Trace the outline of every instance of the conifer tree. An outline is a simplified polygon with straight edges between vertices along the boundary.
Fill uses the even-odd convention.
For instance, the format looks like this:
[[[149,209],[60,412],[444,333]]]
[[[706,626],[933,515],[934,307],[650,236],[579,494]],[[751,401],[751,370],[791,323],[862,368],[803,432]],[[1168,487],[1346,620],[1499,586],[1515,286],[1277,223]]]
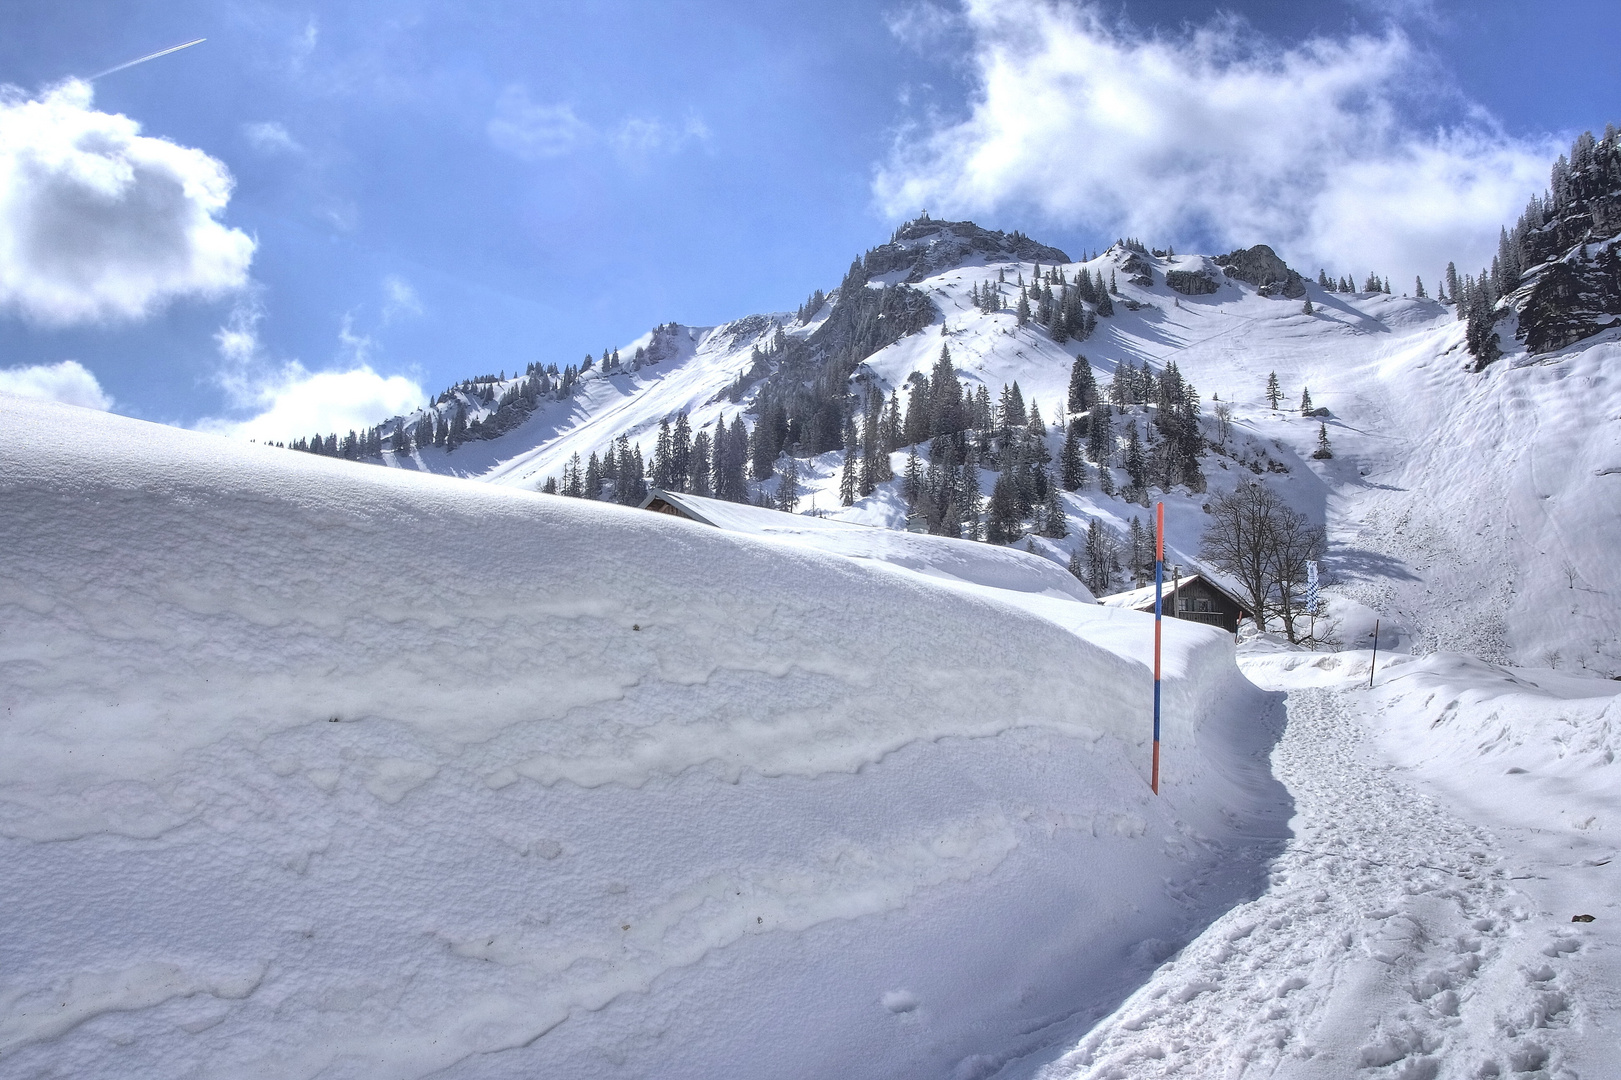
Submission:
[[[1099,489],[1104,495],[1112,498],[1118,493],[1110,466],[1105,464],[1099,466]]]
[[[912,388],[909,394],[904,423],[904,440],[908,445],[915,446],[928,440],[930,424],[930,387],[928,377],[915,373],[911,380]]]
[[[956,502],[959,508],[966,539],[978,541],[982,539],[980,516],[983,501],[980,482],[978,460],[970,449],[963,463],[957,488]]]
[[[1054,540],[1064,539],[1068,534],[1067,520],[1059,486],[1049,474],[1047,481],[1047,493],[1043,509],[1043,526],[1042,535]]]
[[[591,499],[599,498],[604,483],[601,465],[597,452],[593,451],[590,455],[589,461],[586,468],[584,484],[584,497]]]
[[[668,418],[661,420],[655,443],[653,463],[653,486],[660,489],[670,490],[674,485],[672,481],[673,449],[671,427]]]
[[[1131,488],[1131,497],[1134,499],[1146,496],[1147,482],[1146,460],[1138,433],[1137,425],[1134,417],[1128,424],[1127,442],[1124,454],[1124,466],[1127,472]]]
[[[689,458],[689,471],[685,490],[695,495],[706,497],[712,495],[711,470],[711,439],[707,429],[700,429],[694,437]]]
[[[781,511],[792,514],[796,512],[799,496],[798,471],[797,459],[790,455],[785,460],[778,484],[777,505]]]
[[[915,510],[922,496],[922,467],[916,451],[916,446],[912,445],[909,450],[903,477],[903,495],[910,510]]]
[[[1271,408],[1274,410],[1278,409],[1281,398],[1281,388],[1275,371],[1269,373],[1265,392]]]
[[[1320,424],[1317,448],[1311,457],[1321,460],[1331,459],[1333,455],[1326,429],[1326,424]]]
[[[1075,491],[1084,487],[1086,476],[1080,434],[1080,421],[1069,423],[1060,457],[1060,473],[1061,483],[1064,490]]]
[[[931,395],[929,429],[930,437],[958,432],[964,429],[963,414],[962,389],[953,366],[948,348],[943,345],[930,378]]]
[[[1415,297],[1419,299],[1426,299],[1428,298],[1421,276],[1415,276]]]
[[[558,484],[555,476],[548,476],[541,489],[542,493],[549,494],[558,494]]]
[[[1309,392],[1309,388],[1303,388],[1303,392],[1300,406],[1301,416],[1310,416],[1314,409]]]
[[[1012,479],[1007,472],[999,473],[993,488],[987,512],[986,530],[988,542],[995,544],[1007,544],[1016,541],[1022,533],[1017,496]]]
[[[1459,305],[1460,310],[1467,309],[1466,348],[1477,359],[1472,370],[1479,372],[1502,356],[1495,328],[1488,282],[1483,274],[1481,281],[1466,289],[1466,302]]]
[[[749,501],[749,494],[744,472],[747,456],[747,432],[742,415],[738,414],[733,418],[728,433],[726,470],[728,487],[732,493],[729,497],[732,501],[742,503]]]
[[[1083,557],[1084,545],[1076,548],[1071,554],[1067,566],[1068,571],[1077,579],[1084,583],[1086,579],[1086,564]]]
[[[1152,578],[1154,565],[1152,536],[1142,524],[1140,518],[1134,515],[1131,522],[1129,535],[1130,553],[1130,568],[1134,587],[1144,587]]]
[[[1097,596],[1107,595],[1111,591],[1117,554],[1113,540],[1107,533],[1098,519],[1093,518],[1089,524],[1086,536],[1086,585]]]
[[[858,491],[858,445],[856,431],[853,420],[847,421],[844,434],[843,459],[840,483],[840,499],[843,506],[853,505]]]
[[[1302,314],[1309,316],[1314,314],[1314,308],[1309,297],[1307,297],[1304,301],[1302,309]]]
[[[1091,409],[1098,399],[1097,385],[1088,360],[1084,355],[1078,354],[1073,364],[1069,382],[1067,407],[1069,412],[1074,413],[1083,412]]]
[[[1100,269],[1096,275],[1095,292],[1096,300],[1095,300],[1097,315],[1101,317],[1111,317],[1114,313],[1113,301],[1110,296],[1110,289],[1104,287]]]
[[[1109,409],[1099,403],[1088,414],[1088,434],[1087,453],[1093,462],[1101,466],[1107,466],[1114,452],[1115,446],[1112,417]]]
[[[881,449],[885,459],[885,479],[892,478],[892,472],[888,464],[888,455],[900,448],[904,441],[898,389],[890,395],[881,438]]]

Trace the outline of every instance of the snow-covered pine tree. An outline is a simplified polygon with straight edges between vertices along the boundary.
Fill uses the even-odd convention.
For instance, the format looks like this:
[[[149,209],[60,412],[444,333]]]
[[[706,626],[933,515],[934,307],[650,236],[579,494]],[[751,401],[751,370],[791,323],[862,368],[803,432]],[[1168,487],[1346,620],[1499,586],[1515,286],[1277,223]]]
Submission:
[[[1270,406],[1274,410],[1278,409],[1281,398],[1281,389],[1275,370],[1268,375],[1265,393]]]
[[[1320,424],[1317,448],[1311,457],[1320,460],[1332,459],[1333,455],[1326,429],[1326,424]]]
[[[1308,388],[1303,388],[1303,392],[1300,406],[1301,416],[1310,416],[1314,410],[1314,408]]]

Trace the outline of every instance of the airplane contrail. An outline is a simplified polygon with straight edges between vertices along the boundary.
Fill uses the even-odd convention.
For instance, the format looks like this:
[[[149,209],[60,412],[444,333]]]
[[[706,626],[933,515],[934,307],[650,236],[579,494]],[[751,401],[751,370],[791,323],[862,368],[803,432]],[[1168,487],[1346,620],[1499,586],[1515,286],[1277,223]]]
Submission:
[[[199,38],[168,48],[152,53],[108,69],[90,77],[90,82],[111,74],[137,65],[190,47],[203,42],[207,38]]]

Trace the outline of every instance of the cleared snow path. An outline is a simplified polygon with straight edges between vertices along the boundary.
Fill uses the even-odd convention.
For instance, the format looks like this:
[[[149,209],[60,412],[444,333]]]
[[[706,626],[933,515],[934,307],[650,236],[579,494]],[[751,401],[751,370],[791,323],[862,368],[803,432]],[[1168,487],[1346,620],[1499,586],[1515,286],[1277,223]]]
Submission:
[[[1562,1065],[1564,1047],[1581,1038],[1580,1007],[1570,969],[1587,936],[1586,928],[1541,911],[1514,883],[1521,874],[1494,838],[1411,785],[1397,768],[1380,762],[1355,711],[1366,707],[1367,695],[1351,689],[1290,688],[1287,730],[1273,754],[1274,771],[1296,800],[1295,836],[1278,858],[1267,893],[1221,917],[1073,1049],[1034,1074],[1044,1080],[1101,1080],[1119,1077],[1401,1077],[1576,1076]]]

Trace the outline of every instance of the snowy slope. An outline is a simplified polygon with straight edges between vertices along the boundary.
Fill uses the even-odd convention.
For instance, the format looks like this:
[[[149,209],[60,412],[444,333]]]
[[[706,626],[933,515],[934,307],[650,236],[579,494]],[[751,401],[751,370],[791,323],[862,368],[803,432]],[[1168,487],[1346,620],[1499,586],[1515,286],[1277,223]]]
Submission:
[[[1051,422],[1065,399],[1073,356],[1084,353],[1105,384],[1119,363],[1176,364],[1201,393],[1211,436],[1216,398],[1234,407],[1234,427],[1223,452],[1205,456],[1214,493],[1257,473],[1331,532],[1326,584],[1345,619],[1329,629],[1346,647],[1362,644],[1376,614],[1401,647],[1454,650],[1524,664],[1621,674],[1621,571],[1609,554],[1621,545],[1621,383],[1614,374],[1621,333],[1612,330],[1558,353],[1530,358],[1504,328],[1507,357],[1476,375],[1462,346],[1464,326],[1441,303],[1382,294],[1341,294],[1307,284],[1313,315],[1299,303],[1224,277],[1214,294],[1184,297],[1163,284],[1167,270],[1218,274],[1205,256],[1150,257],[1115,248],[1088,262],[1061,266],[1070,280],[1081,267],[1118,279],[1121,298],[1090,340],[1057,345],[1037,326],[1019,328],[1012,313],[983,314],[969,299],[970,291],[1035,271],[1034,263],[966,261],[914,282],[938,308],[937,322],[867,358],[859,374],[892,391],[949,349],[962,378],[992,391],[1015,381]],[[535,487],[575,451],[584,456],[624,430],[650,455],[658,422],[687,407],[697,427],[738,409],[722,393],[745,369],[762,332],[738,341],[711,334],[642,389],[589,388],[561,436],[540,421],[494,442],[419,454],[431,469],[457,458],[456,470],[504,484]],[[839,453],[801,464],[807,502],[851,520],[899,528],[906,515],[893,483],[847,509],[838,508]],[[1079,546],[1086,523],[1095,517],[1118,534],[1148,509],[1085,490],[1064,496],[1073,535],[1058,543],[1032,538],[1033,548],[1061,563]],[[1197,559],[1204,495],[1168,493],[1170,559],[1188,564]],[[1303,419],[1293,407],[1306,388],[1331,417]],[[1153,286],[1133,285],[1123,268],[1134,257],[1152,268]],[[1284,409],[1268,409],[1262,389],[1273,371],[1284,388]],[[1310,460],[1322,422],[1336,452],[1332,461]],[[801,336],[811,331],[780,315],[769,321]],[[511,447],[539,437],[540,445],[520,452]]]
[[[966,542],[945,537],[905,532],[838,519],[786,514],[773,509],[688,495],[674,495],[684,506],[696,510],[707,523],[727,531],[782,541],[790,546],[822,551],[909,571],[933,579],[945,579],[1010,591],[1092,602],[1096,599],[1074,575],[1051,562],[1015,548]]]
[[[1165,796],[1145,792],[1148,628],[1144,617],[1040,592],[994,588],[617,507],[250,446],[87,411],[0,398],[0,657],[0,1076],[928,1076],[985,1074],[1079,1018],[1104,1015],[1162,958],[1259,881],[1289,808],[1259,759],[1276,734],[1276,706],[1237,675],[1230,638],[1204,627],[1168,626]]]

